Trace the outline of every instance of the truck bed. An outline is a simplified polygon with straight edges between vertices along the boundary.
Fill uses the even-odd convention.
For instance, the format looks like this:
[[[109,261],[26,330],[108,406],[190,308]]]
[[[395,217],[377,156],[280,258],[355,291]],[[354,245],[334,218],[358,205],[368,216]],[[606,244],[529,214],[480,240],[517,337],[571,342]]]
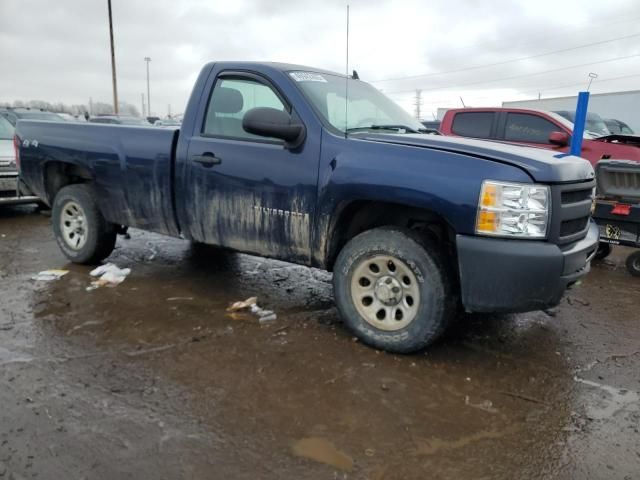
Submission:
[[[178,135],[178,130],[133,126],[62,123],[43,121],[20,121],[16,127],[22,140],[21,159],[21,175],[38,196],[52,203],[48,185],[55,181],[57,169],[62,167],[62,162],[73,164],[79,175],[92,179],[101,211],[109,222],[139,228],[170,235],[179,235],[174,209],[172,182],[174,171],[175,145]]]

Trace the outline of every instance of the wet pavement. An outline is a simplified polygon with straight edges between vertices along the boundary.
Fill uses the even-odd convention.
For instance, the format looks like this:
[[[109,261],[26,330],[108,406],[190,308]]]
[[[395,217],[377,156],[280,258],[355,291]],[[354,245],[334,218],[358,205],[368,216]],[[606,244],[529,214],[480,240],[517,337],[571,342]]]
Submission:
[[[132,230],[130,240],[120,239],[109,261],[133,271],[121,285],[87,291],[90,268],[67,263],[53,239],[49,219],[27,207],[0,210],[0,479],[152,479],[464,479],[558,478],[563,479],[640,479],[640,279],[631,277],[624,268],[625,249],[617,249],[609,259],[596,265],[583,283],[568,293],[560,306],[549,311],[507,316],[461,316],[442,340],[423,354],[400,356],[375,351],[355,341],[342,327],[332,302],[329,274],[285,263],[194,246],[184,241]],[[226,313],[228,305],[255,295],[260,306],[277,312],[277,320],[261,324],[255,315]],[[55,268],[71,271],[59,280],[41,283],[30,278],[39,271]]]

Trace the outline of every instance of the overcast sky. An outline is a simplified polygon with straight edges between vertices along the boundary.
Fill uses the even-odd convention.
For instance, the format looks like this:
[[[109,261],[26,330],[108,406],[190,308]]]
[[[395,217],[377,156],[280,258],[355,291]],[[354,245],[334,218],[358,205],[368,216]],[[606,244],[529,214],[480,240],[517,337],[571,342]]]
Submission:
[[[364,80],[371,81],[411,112],[415,88],[423,89],[423,118],[427,118],[439,107],[460,106],[460,95],[468,106],[499,105],[503,100],[568,95],[587,85],[589,71],[600,75],[590,90],[600,92],[640,89],[640,2],[636,0],[521,0],[415,0],[392,1],[350,0],[351,18],[350,64]],[[169,103],[174,114],[182,111],[201,65],[210,60],[245,60],[282,61],[345,71],[345,0],[112,0],[119,90],[119,98],[140,107],[142,93],[146,91],[144,56],[151,56],[151,104],[153,113],[166,116]],[[112,102],[107,12],[107,0],[0,0],[0,101],[40,99],[52,102],[87,103],[90,96],[95,101]],[[548,55],[544,54],[565,49],[573,50]]]

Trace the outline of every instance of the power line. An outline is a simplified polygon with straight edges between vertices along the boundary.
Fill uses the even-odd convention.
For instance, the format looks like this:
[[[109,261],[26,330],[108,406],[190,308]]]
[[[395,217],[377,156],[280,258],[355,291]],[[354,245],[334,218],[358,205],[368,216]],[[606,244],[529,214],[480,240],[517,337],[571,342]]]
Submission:
[[[524,94],[544,92],[552,91],[567,88],[584,85],[584,81],[580,82],[568,84],[558,85],[551,87],[547,87],[520,91],[520,93]],[[640,77],[640,73],[607,78],[598,78],[594,86],[603,83],[631,78]],[[457,102],[456,94],[451,94],[449,97],[426,101],[422,100],[422,105],[440,105],[446,103],[451,103],[455,97]],[[473,102],[480,100],[491,98],[495,98],[495,95],[491,96],[483,95],[485,96],[471,96]],[[408,101],[407,96],[402,100]]]
[[[426,78],[448,74],[457,73],[479,69],[503,65],[516,62],[572,51],[585,48],[614,42],[631,38],[640,37],[640,33],[634,34],[596,42],[581,45],[573,47],[561,49],[549,52],[543,53],[487,64],[479,65],[446,71],[400,77],[390,78],[370,81],[372,83],[376,83],[392,81],[397,81],[421,78]]]
[[[577,86],[583,86],[585,82],[583,81],[581,82],[561,85],[553,87],[548,87],[540,89],[523,91],[522,93],[534,93],[541,92],[550,91]],[[640,77],[640,73],[636,73],[638,74],[633,74],[615,77],[605,78],[598,78],[594,84],[597,85],[601,83],[606,82],[625,79],[631,78]]]
[[[422,91],[418,88],[415,92],[415,100],[414,104],[415,108],[415,118],[419,120],[421,119],[421,110],[422,100],[421,95]]]
[[[584,85],[584,81],[573,83],[539,88],[539,86],[529,85],[518,87],[518,90],[523,94],[543,92]],[[594,85],[596,86],[601,83],[638,77],[640,77],[640,73],[638,73],[620,76],[605,78],[598,78],[596,83]],[[443,98],[427,102],[423,101],[422,104],[431,104],[445,102],[450,98],[457,97],[456,93],[452,93],[449,97]],[[394,95],[398,100],[402,94],[402,100],[407,100],[407,95],[412,92],[406,91],[408,92],[398,93]],[[481,96],[483,97],[473,96],[473,98],[476,99],[492,98],[496,95],[492,96]],[[393,98],[394,94],[389,94],[387,95]],[[528,90],[521,90],[525,88]]]
[[[640,54],[634,54],[625,56],[617,57],[600,61],[574,65],[560,68],[554,69],[531,73],[517,75],[488,80],[470,82],[464,83],[431,88],[423,88],[422,91],[432,91],[443,90],[467,86],[498,82],[520,78],[524,78],[534,76],[563,71],[589,66],[629,59],[632,58],[640,57]],[[412,92],[415,90],[402,90],[400,91],[384,92],[388,94],[407,93]]]

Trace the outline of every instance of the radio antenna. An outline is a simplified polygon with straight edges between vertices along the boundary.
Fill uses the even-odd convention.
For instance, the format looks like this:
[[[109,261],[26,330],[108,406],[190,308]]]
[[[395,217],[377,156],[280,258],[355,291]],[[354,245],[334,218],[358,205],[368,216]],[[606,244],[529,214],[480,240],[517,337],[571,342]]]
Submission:
[[[349,6],[347,3],[346,10],[346,58],[345,81],[345,139],[347,138],[348,120],[348,103],[349,81]]]

